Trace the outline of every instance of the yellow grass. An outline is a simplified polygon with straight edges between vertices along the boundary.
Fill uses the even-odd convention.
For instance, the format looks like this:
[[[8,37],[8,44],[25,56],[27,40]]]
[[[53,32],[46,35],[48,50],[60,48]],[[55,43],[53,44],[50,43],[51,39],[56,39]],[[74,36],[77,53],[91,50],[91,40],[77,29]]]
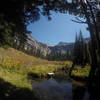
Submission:
[[[72,76],[78,77],[82,78],[87,77],[89,76],[90,68],[90,66],[85,66],[87,67],[82,68],[79,66],[75,66],[75,67],[72,71]]]
[[[32,88],[30,84],[30,83],[27,82],[27,77],[28,73],[31,73],[39,75],[37,76],[45,75],[49,72],[53,72],[58,69],[63,67],[67,64],[71,65],[71,62],[59,62],[53,61],[55,62],[51,61],[45,60],[31,56],[24,53],[13,48],[3,49],[5,48],[0,48],[0,78],[6,81],[6,82],[10,82],[11,84],[16,86],[19,87],[25,87]]]

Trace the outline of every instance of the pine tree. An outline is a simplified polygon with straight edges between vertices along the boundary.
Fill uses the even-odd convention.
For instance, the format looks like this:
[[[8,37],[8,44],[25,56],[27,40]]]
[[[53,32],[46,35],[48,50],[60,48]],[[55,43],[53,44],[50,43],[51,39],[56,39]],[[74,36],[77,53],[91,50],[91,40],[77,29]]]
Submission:
[[[86,59],[90,59],[88,57],[87,44],[86,44],[84,39],[83,38],[81,30],[79,35],[78,37],[76,33],[76,38],[74,48],[74,55],[73,53],[74,59],[73,59],[75,63],[75,64],[84,66],[87,62],[88,64],[88,60]]]

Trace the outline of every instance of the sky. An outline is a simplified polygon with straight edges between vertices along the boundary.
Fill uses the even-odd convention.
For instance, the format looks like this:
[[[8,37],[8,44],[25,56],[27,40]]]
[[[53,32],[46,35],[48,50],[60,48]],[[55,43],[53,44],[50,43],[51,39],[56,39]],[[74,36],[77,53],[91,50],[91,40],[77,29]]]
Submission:
[[[32,33],[32,35],[37,41],[52,45],[58,44],[60,42],[74,42],[75,40],[76,32],[78,33],[80,32],[80,28],[81,30],[84,38],[89,37],[89,33],[86,29],[87,25],[86,24],[82,24],[76,23],[70,20],[75,19],[75,16],[70,15],[68,14],[64,14],[52,12],[51,14],[52,20],[50,21],[48,21],[47,17],[43,16],[41,16],[40,20],[37,21],[27,26],[27,29],[31,31]]]

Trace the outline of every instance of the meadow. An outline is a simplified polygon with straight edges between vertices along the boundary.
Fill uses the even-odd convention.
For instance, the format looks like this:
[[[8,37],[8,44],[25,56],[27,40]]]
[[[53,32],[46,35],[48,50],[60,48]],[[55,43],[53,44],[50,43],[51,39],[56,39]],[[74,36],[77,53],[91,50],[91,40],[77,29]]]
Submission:
[[[51,61],[45,60],[31,56],[24,53],[20,51],[15,50],[17,49],[10,48],[6,49],[2,48],[0,48],[0,78],[1,78],[7,82],[9,82],[13,85],[17,86],[18,87],[26,87],[30,89],[32,89],[31,84],[29,83],[27,79],[29,77],[27,76],[31,74],[35,77],[42,78],[40,77],[44,77],[48,74],[47,73],[56,71],[58,69],[62,69],[66,64],[70,66],[71,66],[71,62],[63,62]]]
[[[70,61],[50,61],[39,58],[34,57],[26,54],[13,48],[3,49],[5,48],[0,48],[0,86],[1,90],[0,90],[3,94],[4,98],[7,97],[15,97],[12,99],[18,100],[23,99],[28,100],[30,96],[30,100],[35,98],[35,100],[39,100],[37,99],[39,98],[35,92],[34,94],[34,89],[32,89],[32,87],[31,83],[30,78],[34,79],[37,78],[46,78],[48,72],[49,73],[53,73],[58,70],[65,70],[67,67],[67,73],[72,65],[72,62]],[[72,71],[72,77],[73,75],[75,79],[76,77],[81,78],[85,78],[88,77],[89,73],[90,67],[88,66],[84,68],[82,68],[79,66],[75,66],[75,67]],[[27,93],[27,94],[25,97],[24,94]],[[12,93],[16,93],[14,94],[12,96]],[[0,94],[0,96],[1,98],[2,96]],[[1,88],[2,86],[3,88],[3,89]],[[16,98],[18,99],[15,99]]]

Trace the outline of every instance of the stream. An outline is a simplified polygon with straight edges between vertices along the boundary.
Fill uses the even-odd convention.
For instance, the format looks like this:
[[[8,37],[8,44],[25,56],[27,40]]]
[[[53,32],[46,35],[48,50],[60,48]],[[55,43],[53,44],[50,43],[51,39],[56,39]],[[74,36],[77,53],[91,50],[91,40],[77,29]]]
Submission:
[[[32,82],[32,86],[35,92],[40,96],[41,100],[89,100],[89,94],[87,90],[87,89],[83,83],[77,82],[74,81],[70,79],[66,73],[62,72],[58,73],[60,72],[56,73],[54,77],[52,79],[52,77],[48,79],[38,80],[33,80]]]

